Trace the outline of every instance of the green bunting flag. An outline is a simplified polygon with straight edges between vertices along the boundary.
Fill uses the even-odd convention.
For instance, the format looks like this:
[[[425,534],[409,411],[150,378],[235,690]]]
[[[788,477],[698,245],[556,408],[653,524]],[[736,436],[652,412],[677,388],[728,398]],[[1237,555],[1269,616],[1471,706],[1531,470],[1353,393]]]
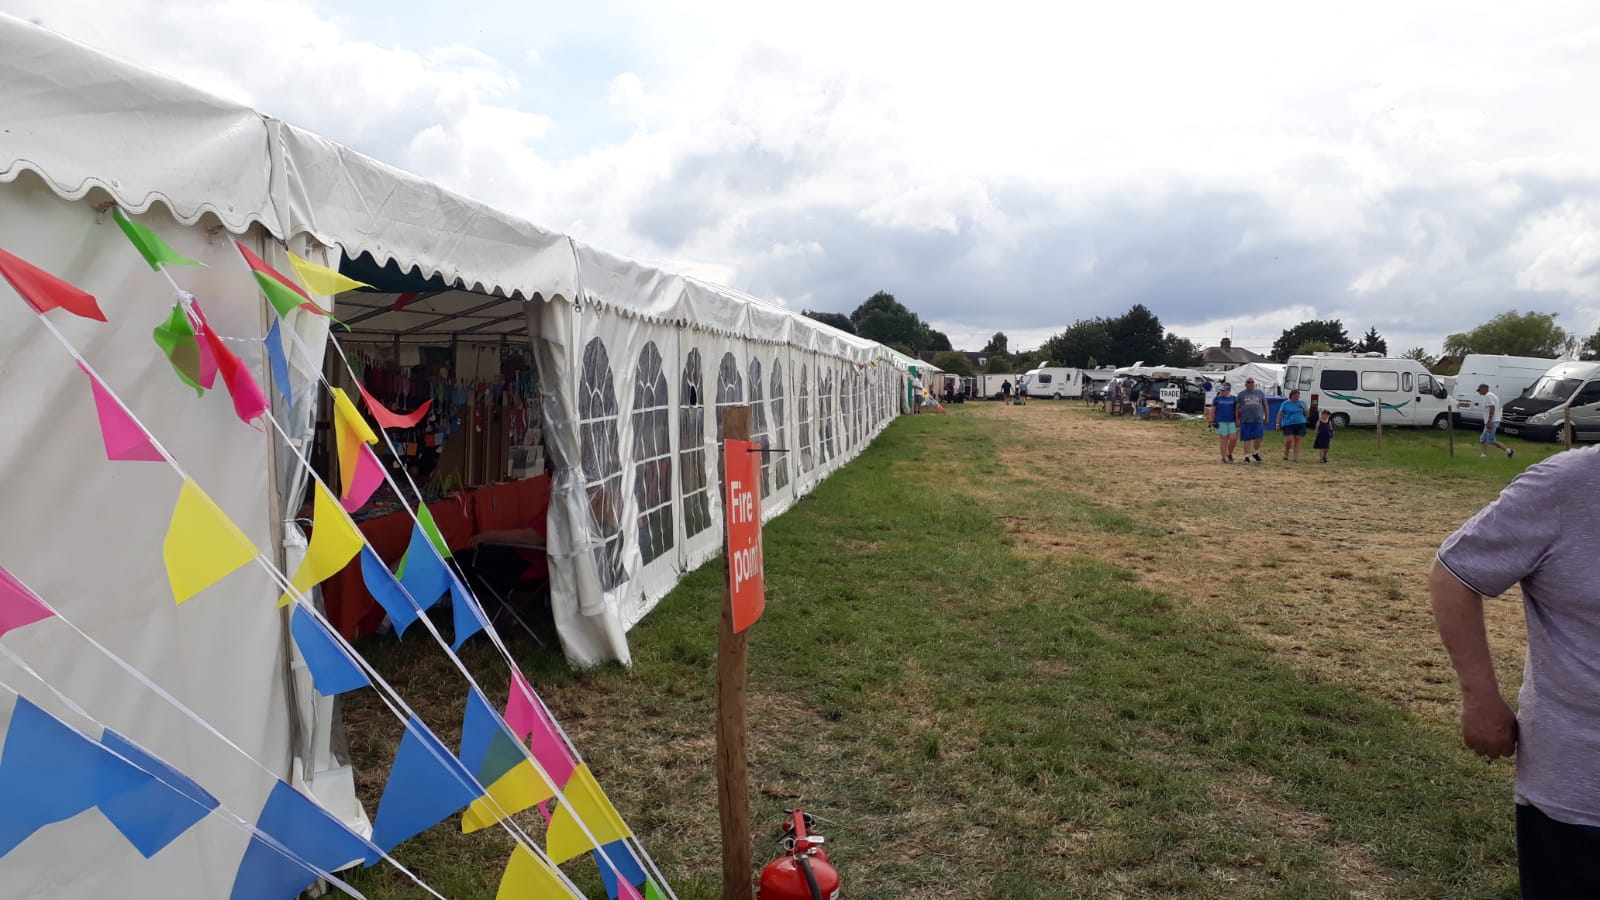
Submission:
[[[202,266],[205,264],[182,256],[165,242],[153,229],[129,219],[119,207],[113,207],[113,215],[120,228],[153,270],[160,271],[163,265],[194,266]]]
[[[181,305],[175,305],[169,318],[155,328],[152,335],[155,342],[163,352],[182,381],[197,391],[197,395],[204,395],[205,389],[201,386],[202,374],[202,364],[201,349],[191,322],[186,312]]]
[[[280,317],[286,318],[295,308],[302,308],[319,315],[328,316],[328,312],[317,305],[306,291],[283,275],[275,270],[262,259],[242,244],[235,240],[235,245],[256,279],[261,291]]]

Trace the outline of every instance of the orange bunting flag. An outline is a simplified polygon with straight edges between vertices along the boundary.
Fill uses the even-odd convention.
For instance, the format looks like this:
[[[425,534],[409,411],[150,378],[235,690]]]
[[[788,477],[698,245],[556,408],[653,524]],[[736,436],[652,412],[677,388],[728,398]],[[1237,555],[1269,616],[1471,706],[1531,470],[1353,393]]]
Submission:
[[[407,414],[398,414],[388,409],[377,401],[359,382],[357,387],[369,411],[383,429],[398,428],[413,428],[422,420],[431,406],[431,399],[424,401],[418,408]]]
[[[255,558],[260,553],[244,534],[200,488],[191,477],[184,482],[164,541],[163,556],[176,603],[182,604]]]
[[[579,764],[563,789],[564,801],[552,816],[547,835],[547,852],[553,862],[560,864],[596,848],[596,844],[579,828],[578,820],[584,824],[601,846],[633,835],[602,790],[586,764]]]
[[[315,487],[312,535],[304,556],[290,581],[297,592],[303,593],[342,570],[364,545],[364,539],[340,504],[320,482]],[[279,607],[289,604],[293,598],[286,592],[279,601]]]
[[[6,251],[0,249],[0,274],[35,311],[41,314],[59,308],[78,316],[103,322],[107,321],[94,296]]]
[[[571,896],[572,892],[563,882],[554,869],[519,842],[513,849],[496,896],[496,900],[541,900],[548,897]]]
[[[342,389],[331,388],[334,404],[335,443],[339,466],[342,499],[348,500],[352,495],[352,487],[356,485],[359,464],[361,460],[359,450],[363,444],[377,444],[377,436]]]

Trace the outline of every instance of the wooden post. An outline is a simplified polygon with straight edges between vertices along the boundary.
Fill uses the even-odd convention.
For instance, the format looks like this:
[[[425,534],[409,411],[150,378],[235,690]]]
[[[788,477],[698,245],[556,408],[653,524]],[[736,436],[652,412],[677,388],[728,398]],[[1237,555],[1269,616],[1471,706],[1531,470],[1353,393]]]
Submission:
[[[731,569],[725,556],[724,594],[719,629],[716,688],[717,692],[716,755],[719,807],[721,819],[723,869],[723,889],[721,895],[726,900],[751,900],[753,895],[749,792],[747,768],[747,737],[746,702],[748,631],[735,633],[733,629]],[[749,440],[749,406],[722,409],[724,439]],[[726,499],[726,484],[720,486]]]
[[[1377,406],[1376,427],[1377,442],[1381,448],[1383,438],[1383,427],[1382,418],[1383,406],[1380,399]]]
[[[1569,405],[1564,410],[1564,431],[1565,449],[1571,450],[1573,441],[1573,432],[1571,418],[1571,406]]]
[[[1447,430],[1447,434],[1449,446],[1449,454],[1452,459],[1455,455],[1454,450],[1454,441],[1453,437],[1454,431],[1455,412],[1452,410],[1446,412]]]

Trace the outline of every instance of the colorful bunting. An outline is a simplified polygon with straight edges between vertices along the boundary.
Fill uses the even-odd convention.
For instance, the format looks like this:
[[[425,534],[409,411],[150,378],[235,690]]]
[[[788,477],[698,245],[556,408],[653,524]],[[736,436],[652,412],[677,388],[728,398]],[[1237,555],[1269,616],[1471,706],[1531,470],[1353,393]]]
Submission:
[[[35,311],[41,314],[59,308],[81,317],[103,322],[107,321],[94,296],[5,251],[0,249],[0,274]]]
[[[579,827],[579,818],[601,845],[633,835],[596,781],[588,766],[579,764],[562,790],[566,802],[558,806],[552,818],[547,835],[547,852],[553,863],[560,864],[597,847]]]
[[[458,652],[467,639],[484,630],[486,623],[485,617],[475,598],[454,574],[450,572],[454,637],[452,649]]]
[[[411,539],[401,564],[403,568],[399,578],[401,584],[420,609],[430,608],[451,586],[452,578],[445,565],[428,545],[429,539],[422,524],[414,524]],[[426,506],[419,506],[419,511],[426,510]]]
[[[221,805],[217,799],[186,775],[112,730],[105,729],[101,745],[147,775],[138,786],[130,790],[115,791],[116,784],[103,785],[99,790],[101,797],[98,805],[104,815],[145,858],[150,858]]]
[[[342,570],[360,551],[365,544],[364,538],[337,501],[321,482],[315,484],[312,535],[304,556],[291,579],[291,585],[301,594]],[[283,607],[294,599],[287,591],[281,597],[278,606]]]
[[[381,798],[374,827],[373,842],[385,851],[422,832],[467,806],[480,795],[469,773],[420,720],[413,716],[408,722]]]
[[[306,292],[292,281],[279,273],[253,252],[235,240],[235,245],[256,279],[262,292],[281,318],[286,318],[296,308],[304,309],[326,317],[329,313],[318,306]]]
[[[130,413],[122,407],[110,392],[83,362],[79,362],[78,366],[90,380],[93,397],[101,430],[103,442],[109,461],[164,461],[164,458],[156,448],[151,437]]]
[[[368,677],[318,619],[303,606],[296,605],[291,618],[291,633],[310,672],[315,689],[323,696],[332,696],[370,685]]]
[[[616,900],[626,889],[634,898],[640,896],[633,887],[647,884],[648,877],[625,840],[619,840],[603,845],[602,851],[594,854],[608,896]],[[622,874],[622,885],[618,881],[617,872]]]
[[[282,338],[280,319],[274,318],[265,339],[273,384],[285,401],[292,406],[294,402],[289,373],[289,367]]]
[[[413,428],[425,417],[431,405],[431,399],[424,401],[418,408],[407,414],[394,413],[380,403],[358,382],[357,388],[370,413],[381,428]]]
[[[338,458],[342,496],[349,497],[356,480],[360,458],[359,449],[363,446],[377,443],[378,438],[342,389],[330,388],[334,403],[333,414],[336,450]]]
[[[318,880],[320,874],[312,869],[330,872],[357,861],[373,862],[381,856],[375,847],[310,800],[279,780],[275,785],[256,823],[260,835],[253,837],[237,871],[229,900],[290,900]]]
[[[130,220],[120,208],[113,207],[113,217],[126,236],[153,270],[160,271],[163,265],[194,266],[203,266],[204,264],[183,256],[173,249],[152,229],[145,225]]]
[[[371,288],[371,285],[348,278],[334,269],[311,262],[289,251],[290,262],[295,273],[312,294],[323,296],[333,296],[343,292],[360,288]]]
[[[54,613],[44,602],[3,567],[0,567],[0,637],[12,630],[52,617]]]
[[[568,749],[566,743],[520,671],[513,668],[505,719],[512,733],[520,740],[531,740],[532,753],[547,774],[560,786],[566,784],[577,764]]]
[[[197,303],[194,310],[202,329],[199,336],[203,346],[210,356],[211,364],[221,375],[232,399],[236,415],[242,422],[249,424],[266,414],[268,405],[265,395],[253,375],[240,359],[232,352],[209,325]]]
[[[417,510],[420,523],[440,557],[447,559],[452,558],[452,552],[430,510],[424,503]]]
[[[621,885],[618,894],[614,895],[621,900],[644,900],[644,896],[639,891],[633,884],[624,881]]]
[[[403,636],[404,632],[421,614],[403,586],[388,569],[370,546],[362,547],[360,562],[364,582],[368,591],[385,610],[397,634]]]
[[[513,849],[496,896],[496,900],[537,900],[557,896],[571,896],[571,892],[554,869],[519,842]]]
[[[205,359],[209,357],[209,351],[203,352],[187,312],[181,305],[175,305],[166,321],[157,326],[152,333],[152,338],[169,361],[179,378],[202,396],[212,383],[205,377],[215,367],[205,365]]]
[[[181,490],[164,540],[163,557],[176,602],[181,604],[222,579],[258,556],[259,552],[244,534],[200,488],[192,478],[187,478]]]
[[[342,507],[352,514],[360,509],[384,481],[384,474],[382,464],[369,446],[359,445],[356,453],[357,459],[351,480],[344,485],[345,496],[341,499]]]
[[[521,812],[551,798],[555,791],[539,775],[520,744],[480,692],[474,687],[469,694],[463,721],[460,760],[467,769],[475,774],[479,783],[487,786],[487,796],[473,801],[463,818],[462,831],[468,833],[490,826],[507,816]]]
[[[646,886],[644,900],[667,900],[666,896],[652,879],[646,882]]]

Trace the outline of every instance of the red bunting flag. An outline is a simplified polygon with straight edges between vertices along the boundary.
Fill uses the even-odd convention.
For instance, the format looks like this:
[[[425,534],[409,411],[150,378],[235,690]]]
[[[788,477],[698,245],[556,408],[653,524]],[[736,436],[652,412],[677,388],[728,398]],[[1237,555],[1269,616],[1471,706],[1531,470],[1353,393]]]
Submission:
[[[407,414],[398,414],[388,409],[378,402],[358,381],[357,387],[370,412],[381,428],[413,428],[422,420],[431,406],[431,399],[425,401],[415,410]]]
[[[220,373],[232,399],[237,417],[247,425],[266,414],[269,407],[263,391],[247,367],[226,345],[210,326],[199,306],[196,302],[192,307],[201,327],[199,336],[201,345],[209,353],[216,371]]]
[[[94,296],[5,251],[0,249],[0,274],[35,311],[41,314],[59,308],[81,317],[103,322],[107,321]]]

